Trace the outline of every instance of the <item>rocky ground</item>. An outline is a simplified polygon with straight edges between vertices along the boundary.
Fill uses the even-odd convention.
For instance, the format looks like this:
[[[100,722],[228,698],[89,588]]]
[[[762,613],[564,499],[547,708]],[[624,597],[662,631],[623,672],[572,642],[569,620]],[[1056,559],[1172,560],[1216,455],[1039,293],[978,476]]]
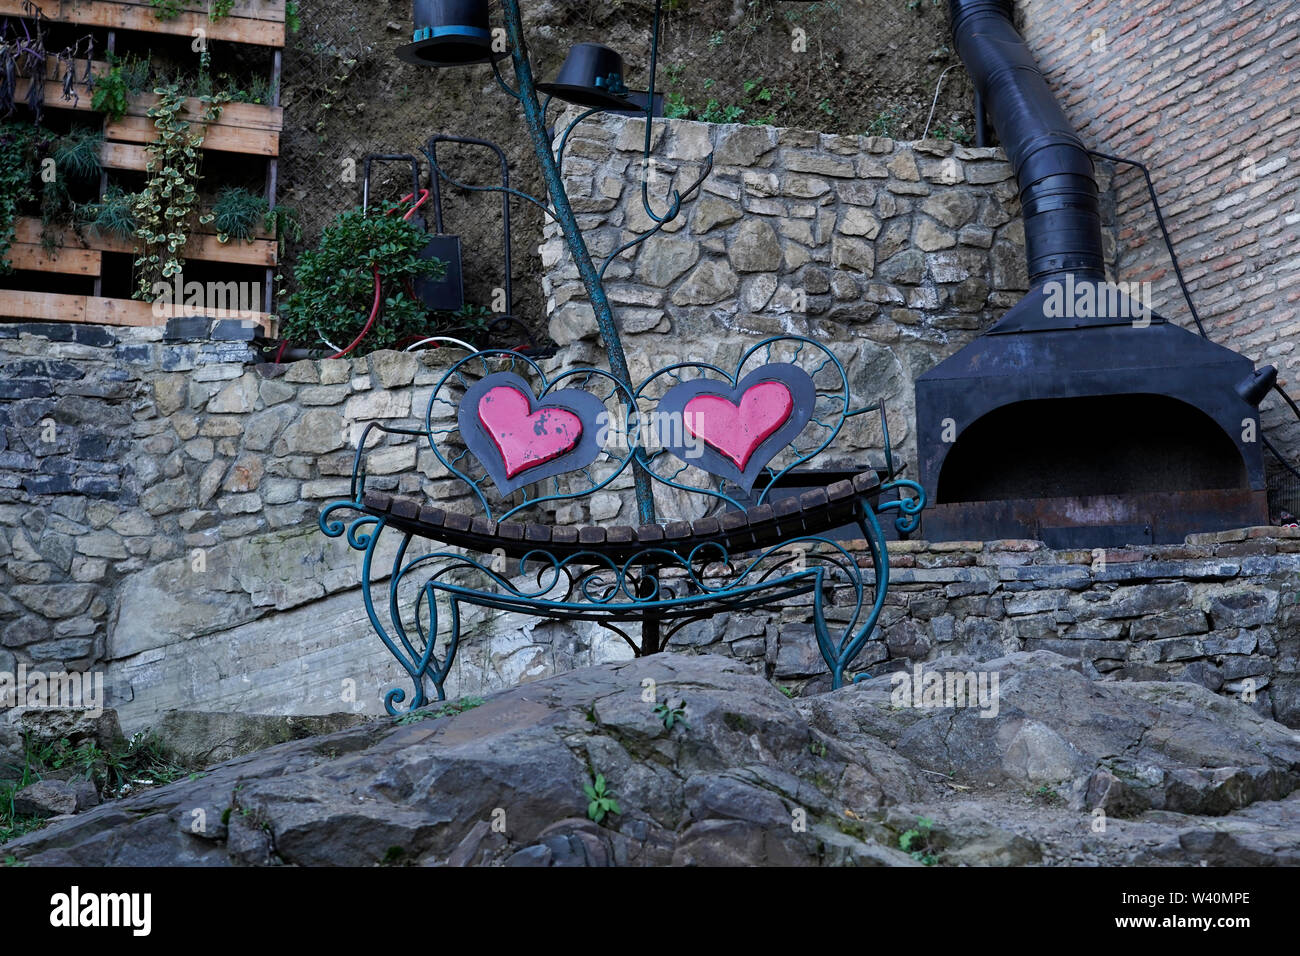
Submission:
[[[76,812],[3,847],[3,855],[30,865],[378,865],[774,864],[779,865],[1255,865],[1300,864],[1300,734],[1192,683],[1092,682],[1067,658],[1041,650],[982,663],[944,657],[925,670],[998,673],[998,709],[899,707],[887,675],[835,692],[793,700],[735,659],[676,654],[587,668],[510,689],[485,701],[427,708],[422,719],[377,720],[329,734],[290,741],[213,766],[203,775]],[[614,803],[599,824],[587,817],[597,774]]]

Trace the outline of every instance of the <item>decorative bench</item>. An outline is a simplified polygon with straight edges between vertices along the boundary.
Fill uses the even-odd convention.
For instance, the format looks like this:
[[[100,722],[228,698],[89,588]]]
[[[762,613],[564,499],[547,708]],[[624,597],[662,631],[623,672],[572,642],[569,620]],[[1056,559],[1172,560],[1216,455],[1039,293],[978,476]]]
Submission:
[[[761,607],[811,594],[814,634],[836,688],[872,634],[888,587],[888,558],[877,514],[893,511],[900,535],[916,530],[926,498],[918,483],[897,476],[882,404],[853,407],[846,370],[833,353],[810,338],[778,335],[744,352],[734,373],[706,363],[678,363],[659,370],[634,389],[599,368],[565,369],[549,377],[535,361],[512,351],[486,349],[451,365],[432,392],[421,428],[368,424],[358,442],[349,499],[328,504],[320,516],[321,531],[364,553],[361,590],[371,625],[414,682],[410,710],[425,704],[431,682],[439,700],[457,652],[464,604],[566,621],[592,621],[623,637],[637,656],[659,652],[680,627],[721,613]],[[367,442],[374,431],[427,441],[436,459],[431,480],[463,486],[474,512],[366,487]],[[794,496],[781,497],[779,490],[851,428],[873,428],[872,411],[878,411],[885,466]],[[574,526],[554,523],[554,509],[600,493],[625,495],[624,510],[635,501],[640,524]],[[385,586],[375,578],[380,540],[387,530],[396,535]],[[867,551],[856,556],[830,534],[848,524],[861,532]],[[385,694],[386,709],[395,715],[408,694],[398,687]],[[387,590],[386,624],[377,609],[375,589]],[[412,554],[415,539],[434,543],[426,553]],[[619,625],[640,623],[639,641]]]

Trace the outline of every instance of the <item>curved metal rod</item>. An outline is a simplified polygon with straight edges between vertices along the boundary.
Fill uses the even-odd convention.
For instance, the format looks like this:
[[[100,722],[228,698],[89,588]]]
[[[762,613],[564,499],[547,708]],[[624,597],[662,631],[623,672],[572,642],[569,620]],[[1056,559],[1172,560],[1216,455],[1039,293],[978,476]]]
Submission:
[[[564,154],[568,139],[573,130],[583,121],[596,113],[604,111],[602,107],[596,107],[585,111],[567,125],[560,139],[559,145],[556,151],[556,161],[557,165],[562,167]]]
[[[511,97],[518,101],[522,99],[518,91],[511,87],[502,75],[497,64],[496,58],[490,58],[491,67],[498,86]]]
[[[809,451],[794,449],[797,453],[785,467],[772,471],[766,485],[755,501],[744,504],[718,488],[684,484],[675,480],[682,467],[669,476],[653,469],[653,463],[663,454],[663,449],[644,458],[644,468],[653,480],[672,488],[705,495],[742,510],[766,503],[777,482],[788,473],[820,455],[831,445],[842,429],[850,411],[851,394],[846,370],[835,354],[821,343],[803,336],[779,335],[764,339],[752,346],[741,356],[734,373],[710,363],[698,362],[679,362],[660,369],[638,385],[634,394],[638,404],[652,401],[648,391],[660,378],[676,376],[683,369],[695,369],[705,374],[714,373],[733,387],[737,386],[748,364],[761,352],[766,350],[766,361],[773,361],[773,346],[784,343],[793,348],[792,362],[798,361],[806,349],[815,349],[824,357],[812,374],[814,378],[825,369],[833,369],[839,381],[834,387],[820,386],[817,393],[819,402],[830,401],[833,408],[822,413],[836,416],[833,426],[814,419],[828,434]]]
[[[901,534],[911,534],[919,527],[920,515],[927,503],[927,495],[923,487],[917,482],[907,479],[898,479],[881,486],[881,494],[900,488],[898,499],[883,503],[876,509],[881,513],[898,510],[899,515],[895,520],[895,526]],[[908,488],[915,493],[905,498],[900,489]]]
[[[437,166],[435,161],[433,168],[437,175],[449,184],[457,188],[472,192],[500,192],[527,201],[558,222],[560,221],[550,207],[535,197],[516,189],[502,186],[477,186],[463,183],[453,179]],[[427,150],[424,155],[428,156]]]
[[[413,435],[427,435],[426,430],[387,425],[377,421],[371,421],[364,429],[358,443],[358,449],[355,455],[351,476],[350,493],[354,501],[360,501],[360,495],[364,491],[365,473],[361,467],[363,459],[366,442],[370,433],[375,429],[387,433],[393,433]]]
[[[642,184],[643,194],[643,205],[647,214],[655,223],[653,227],[613,251],[604,261],[598,275],[602,279],[609,266],[625,251],[646,241],[679,215],[681,206],[686,201],[699,189],[712,170],[713,155],[712,151],[707,160],[705,170],[692,186],[683,195],[674,190],[671,209],[662,217],[655,215],[649,206],[646,196],[647,184],[644,171]]]
[[[837,657],[841,663],[837,672],[833,669],[832,681],[834,689],[842,686],[844,671],[860,653],[870,637],[879,619],[888,590],[889,572],[888,554],[880,527],[870,507],[863,502],[858,522],[862,529],[872,555],[873,562],[875,599],[869,615],[852,639],[840,645]]]
[[[702,185],[704,181],[712,171],[715,153],[711,151],[705,162],[705,169],[697,179],[684,193],[673,190],[669,209],[662,217],[656,214],[651,207],[648,194],[649,178],[643,170],[642,187],[642,202],[645,213],[655,222],[670,222],[679,214],[682,203],[690,198]],[[648,154],[644,163],[649,164]]]
[[[428,665],[427,654],[416,660],[414,653],[409,659],[383,626],[375,609],[370,585],[372,566],[378,540],[386,525],[386,519],[363,514],[348,527],[347,535],[349,546],[364,552],[362,572],[362,594],[368,618],[377,635],[412,680],[415,693],[408,711],[422,706],[425,701],[423,677]],[[332,504],[322,514],[320,521],[323,533],[336,538],[341,532],[341,522],[326,523],[326,516],[340,506],[350,506],[355,508],[355,504],[349,502]],[[392,688],[384,696],[385,709],[394,716],[398,713],[396,705],[405,702],[407,692],[400,688]],[[358,532],[362,525],[374,525],[373,530],[366,534]],[[403,637],[403,643],[409,645]]]

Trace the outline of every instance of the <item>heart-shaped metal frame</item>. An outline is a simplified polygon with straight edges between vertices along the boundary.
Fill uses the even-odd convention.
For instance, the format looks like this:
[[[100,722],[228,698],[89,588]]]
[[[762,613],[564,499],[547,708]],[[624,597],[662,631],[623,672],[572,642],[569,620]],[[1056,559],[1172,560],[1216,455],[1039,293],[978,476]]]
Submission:
[[[563,389],[538,398],[523,377],[509,372],[499,372],[485,376],[466,391],[457,413],[458,427],[466,446],[483,466],[501,494],[505,496],[526,486],[548,478],[587,467],[594,462],[602,450],[598,440],[601,418],[608,413],[605,404],[596,396],[578,389]],[[513,479],[507,478],[505,463],[492,437],[485,428],[479,417],[479,403],[490,390],[503,386],[514,388],[528,398],[529,416],[541,408],[559,408],[576,415],[581,423],[582,432],[576,445],[557,457],[522,471]]]
[[[784,363],[772,363],[760,367],[748,374],[736,386],[727,381],[700,379],[682,383],[669,389],[658,404],[654,421],[659,446],[687,464],[730,481],[748,493],[763,470],[778,453],[801,433],[811,419],[817,396],[815,384],[807,372],[795,365]],[[697,449],[686,444],[685,407],[692,399],[704,395],[720,396],[738,407],[745,393],[754,386],[768,381],[781,383],[789,389],[793,404],[790,414],[784,424],[754,449],[744,470],[739,469],[731,459],[701,440]]]

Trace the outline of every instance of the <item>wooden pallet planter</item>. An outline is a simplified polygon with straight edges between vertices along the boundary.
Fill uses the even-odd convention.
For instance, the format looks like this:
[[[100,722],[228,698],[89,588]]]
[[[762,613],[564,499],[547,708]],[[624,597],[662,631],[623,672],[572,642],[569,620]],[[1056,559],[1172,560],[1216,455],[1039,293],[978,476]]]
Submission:
[[[209,19],[205,6],[191,5],[171,20],[159,20],[149,4],[118,2],[111,0],[46,0],[39,4],[42,13],[50,22],[119,30],[128,30],[191,37],[195,30],[204,30],[207,39],[270,47],[284,47],[286,0],[239,0],[229,15],[216,21]],[[22,0],[0,0],[0,16],[27,17]]]
[[[54,254],[54,262],[42,247],[42,223],[35,218],[23,217],[16,220],[14,248],[32,246],[42,254],[37,264],[23,265],[11,254],[15,269],[27,269],[65,274],[100,275],[98,264],[93,272],[82,271],[60,261],[65,256],[75,257],[76,253],[88,253],[98,258],[101,253],[139,254],[134,241],[98,234],[89,228],[83,229],[81,235],[70,229],[63,229],[59,235],[62,245]],[[191,235],[181,255],[188,260],[255,266],[274,267],[278,260],[278,242],[264,231],[259,231],[259,237],[246,242],[233,240],[222,244],[212,232],[202,231]]]
[[[36,218],[19,218],[9,256],[14,272],[53,274],[94,280],[94,295],[72,295],[0,288],[0,319],[80,322],[127,326],[160,326],[172,316],[232,317],[209,310],[182,307],[155,309],[152,303],[100,296],[104,254],[137,255],[136,242],[67,229],[59,231],[60,246],[50,253],[42,244],[42,223]],[[202,29],[204,38],[273,48],[272,83],[278,84],[285,34],[286,0],[238,0],[228,16],[210,21],[206,3],[186,2],[176,18],[160,21],[147,0],[37,0],[41,13],[48,22],[108,31],[108,50],[115,50],[117,30],[191,37]],[[267,197],[274,196],[280,135],[285,115],[275,99],[272,104],[223,103],[220,118],[211,124],[201,121],[208,104],[191,97],[184,105],[182,116],[204,134],[203,152],[247,155],[267,160]],[[105,171],[146,172],[157,130],[148,114],[161,97],[147,91],[129,97],[125,114],[117,121],[104,120],[101,158]],[[266,269],[266,289],[270,289],[279,246],[272,234],[260,229],[252,240],[221,243],[208,227],[193,232],[181,255],[188,260]],[[44,91],[45,109],[94,113],[93,96],[78,81],[73,99],[63,99],[62,66],[53,55],[47,61]],[[21,0],[0,0],[0,17],[31,18]],[[260,312],[250,317],[272,336],[278,331],[276,316]],[[92,76],[101,77],[111,72],[109,63],[97,59],[89,64]],[[31,80],[19,78],[15,99],[23,101],[30,91]],[[74,66],[79,81],[87,65],[82,60]],[[101,177],[101,191],[111,181]]]

